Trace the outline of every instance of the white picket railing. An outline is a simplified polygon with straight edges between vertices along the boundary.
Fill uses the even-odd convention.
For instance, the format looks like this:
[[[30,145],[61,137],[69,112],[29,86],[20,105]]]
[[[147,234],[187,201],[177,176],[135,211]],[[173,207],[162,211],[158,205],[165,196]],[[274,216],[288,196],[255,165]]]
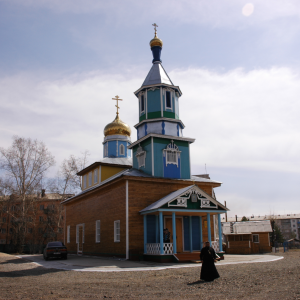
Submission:
[[[148,243],[146,244],[147,248],[147,254],[160,255],[160,243]],[[163,254],[173,254],[173,243],[164,243],[163,246]]]
[[[219,241],[212,241],[211,243],[211,247],[216,251],[214,252],[219,252]]]

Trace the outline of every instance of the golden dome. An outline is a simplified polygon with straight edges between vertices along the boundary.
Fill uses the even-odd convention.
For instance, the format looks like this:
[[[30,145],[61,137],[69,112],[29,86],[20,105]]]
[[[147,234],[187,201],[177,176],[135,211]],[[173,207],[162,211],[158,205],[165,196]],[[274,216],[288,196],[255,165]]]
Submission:
[[[115,135],[122,135],[129,136],[129,138],[131,134],[131,130],[129,126],[130,125],[128,125],[119,119],[119,115],[117,112],[117,115],[113,122],[110,123],[106,125],[104,129],[104,134],[106,138],[106,136]]]
[[[156,33],[155,32],[155,36],[150,42],[150,46],[151,48],[155,46],[159,46],[162,47],[163,45],[163,44],[162,40],[157,37]]]

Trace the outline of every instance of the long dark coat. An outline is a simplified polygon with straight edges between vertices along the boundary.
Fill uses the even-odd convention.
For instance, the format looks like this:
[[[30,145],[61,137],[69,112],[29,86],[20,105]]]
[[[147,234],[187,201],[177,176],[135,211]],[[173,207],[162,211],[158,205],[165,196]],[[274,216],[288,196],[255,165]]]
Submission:
[[[200,260],[202,260],[203,261],[201,270],[200,279],[207,281],[212,281],[215,279],[220,277],[214,263],[214,259],[216,259],[216,254],[213,248],[209,247],[205,247],[201,249],[200,256]]]

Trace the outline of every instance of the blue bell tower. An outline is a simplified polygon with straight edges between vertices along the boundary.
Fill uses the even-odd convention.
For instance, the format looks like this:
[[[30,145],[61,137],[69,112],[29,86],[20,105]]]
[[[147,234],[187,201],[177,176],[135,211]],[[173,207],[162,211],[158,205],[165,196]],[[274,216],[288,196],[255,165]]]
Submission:
[[[190,144],[196,140],[183,136],[184,125],[180,119],[179,115],[179,99],[182,94],[179,86],[175,86],[166,72],[162,65],[161,54],[163,43],[157,36],[156,24],[152,24],[155,28],[155,36],[150,42],[150,47],[153,55],[152,66],[148,74],[141,87],[134,93],[138,99],[139,117],[139,122],[134,126],[137,130],[137,141],[127,147],[133,150],[132,156],[133,160],[133,167],[155,177],[191,179],[190,156]]]

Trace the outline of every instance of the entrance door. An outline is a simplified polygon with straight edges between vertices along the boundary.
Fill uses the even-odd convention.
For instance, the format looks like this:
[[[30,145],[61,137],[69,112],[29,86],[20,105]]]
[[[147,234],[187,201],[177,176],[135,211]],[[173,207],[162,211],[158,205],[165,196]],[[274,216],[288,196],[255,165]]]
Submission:
[[[84,226],[80,225],[78,227],[78,249],[77,253],[78,255],[82,255],[83,251],[83,227]]]
[[[176,239],[177,253],[179,253],[183,252],[183,245],[182,226],[182,218],[180,217],[176,217]],[[166,227],[170,232],[171,233],[170,238],[171,243],[173,243],[173,237],[172,222],[172,218],[166,218]]]

